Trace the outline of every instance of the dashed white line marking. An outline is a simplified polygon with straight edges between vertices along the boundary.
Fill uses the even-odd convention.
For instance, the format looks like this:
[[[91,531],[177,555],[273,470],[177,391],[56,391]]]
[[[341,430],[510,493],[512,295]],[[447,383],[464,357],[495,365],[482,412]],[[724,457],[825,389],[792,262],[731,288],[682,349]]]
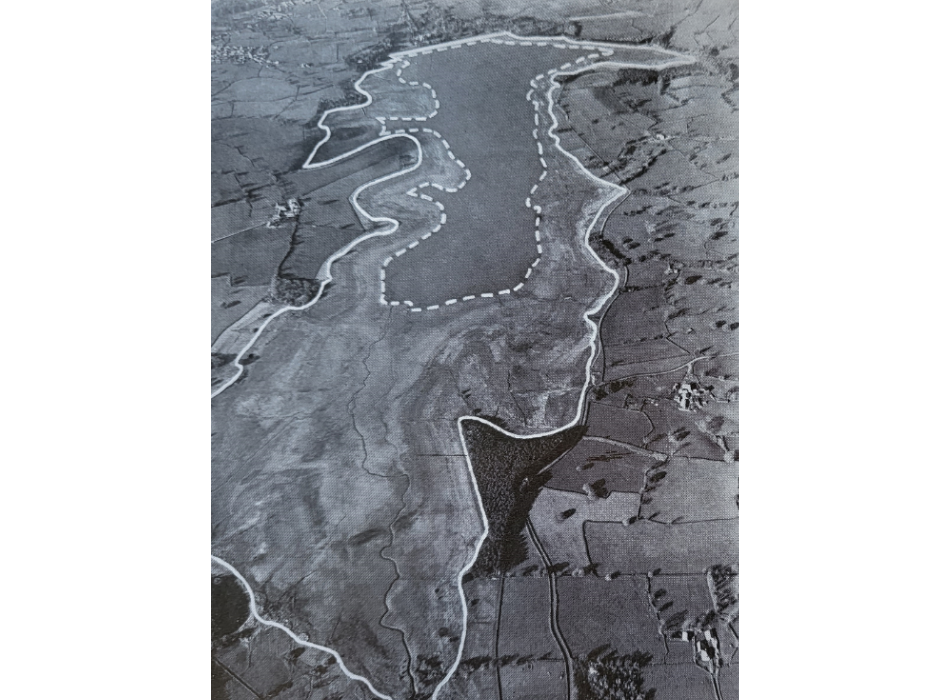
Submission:
[[[445,306],[449,306],[457,303],[458,300],[454,298],[447,300],[444,303]]]
[[[491,298],[495,295],[494,294],[493,292],[485,292],[487,293],[482,293],[479,295],[483,298]]]
[[[476,298],[476,296],[474,295],[466,295],[468,296],[464,296],[462,300],[465,301],[472,300]]]
[[[538,100],[533,99],[535,91],[539,91],[546,75],[553,76],[559,71],[563,72],[572,67],[602,57],[610,56],[615,53],[612,49],[601,46],[587,45],[565,38],[559,43],[554,43],[550,39],[538,38],[532,41],[518,37],[506,32],[496,34],[461,42],[451,42],[443,45],[402,52],[402,56],[429,55],[438,52],[484,43],[512,46],[552,46],[559,49],[580,48],[594,52],[565,63],[557,69],[553,68],[539,74],[530,81],[531,88],[526,95],[526,99],[531,102],[534,109],[534,126],[540,127],[540,113],[544,105],[539,94]],[[439,133],[431,129],[423,129],[415,128],[387,130],[386,121],[400,122],[425,121],[437,115],[441,105],[436,90],[428,83],[422,81],[421,85],[430,91],[435,109],[425,117],[375,117],[381,125],[380,135],[427,132],[442,140],[448,155],[460,168],[464,168],[465,180],[457,188],[427,182],[409,190],[406,194],[435,203],[441,212],[439,223],[434,228],[406,247],[396,252],[394,256],[399,257],[441,229],[446,220],[443,204],[426,194],[419,194],[418,190],[427,187],[450,193],[458,192],[472,177],[472,173],[452,152],[448,143]],[[531,195],[535,194],[540,184],[548,175],[548,165],[544,158],[544,147],[536,127],[531,133],[537,145],[540,162],[543,169],[537,183],[532,185],[526,205],[541,214],[541,207],[536,205],[532,206]],[[406,81],[403,77],[403,69],[410,66],[408,59],[397,62],[394,58],[382,63],[383,68],[368,72],[364,75],[386,69],[396,67],[395,74],[400,83],[419,87],[420,81]],[[540,215],[535,220],[535,236],[539,255],[544,251],[540,242]],[[522,282],[514,287],[494,293],[484,293],[479,296],[488,298],[496,294],[509,294],[524,287]],[[413,312],[421,312],[423,309],[414,305],[411,301],[403,301]],[[541,262],[538,256],[534,261],[524,277],[529,277],[532,270]],[[385,270],[381,269],[380,274],[381,287],[385,293]],[[364,107],[372,102],[372,96],[364,91],[359,90],[370,100],[364,104],[356,107]],[[393,256],[388,256],[382,265],[385,269],[394,260]],[[555,86],[553,78],[549,82],[548,101]],[[324,127],[327,137],[315,147],[314,152],[329,136],[329,129]],[[462,301],[476,299],[475,295],[463,297]],[[457,298],[442,303],[446,305],[458,302]],[[438,309],[439,305],[424,307],[430,309]],[[389,302],[393,306],[398,306],[401,302]],[[584,68],[577,68],[574,73],[580,73]],[[307,167],[319,167],[310,164],[308,159]],[[499,36],[506,36],[510,39],[502,40]],[[355,107],[343,107],[338,109],[351,109]],[[560,140],[554,135],[555,144]],[[556,117],[553,126],[558,126]],[[381,302],[386,303],[383,297]]]
[[[524,283],[520,282],[519,283],[511,289],[515,292],[516,292],[523,288],[525,286]]]

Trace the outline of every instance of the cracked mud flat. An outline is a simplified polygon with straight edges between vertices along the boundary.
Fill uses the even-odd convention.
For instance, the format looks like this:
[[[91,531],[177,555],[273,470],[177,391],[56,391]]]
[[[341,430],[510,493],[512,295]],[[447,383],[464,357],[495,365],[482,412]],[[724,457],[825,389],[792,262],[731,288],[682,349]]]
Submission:
[[[703,559],[679,531],[697,521],[737,515],[734,480],[737,456],[736,167],[734,112],[738,99],[733,7],[683,6],[660,16],[646,8],[618,30],[619,22],[582,22],[580,38],[624,40],[640,29],[699,59],[693,71],[654,79],[608,72],[561,82],[555,108],[562,145],[595,174],[632,192],[611,205],[592,236],[594,249],[621,277],[619,289],[599,316],[593,387],[583,403],[584,453],[557,459],[550,470],[569,496],[585,502],[570,519],[565,561],[543,555],[528,540],[524,561],[500,575],[468,578],[461,600],[456,576],[470,562],[484,528],[455,417],[483,415],[524,436],[565,426],[576,414],[589,348],[582,316],[614,283],[578,244],[607,190],[552,176],[546,199],[559,226],[546,231],[552,254],[516,297],[484,299],[413,314],[378,303],[381,263],[439,220],[424,200],[404,196],[411,184],[448,174],[444,145],[423,142],[423,158],[433,170],[396,178],[366,191],[360,201],[368,212],[402,221],[395,235],[367,240],[332,265],[333,282],[313,306],[272,319],[242,362],[242,377],[213,401],[213,553],[238,567],[253,587],[261,615],[340,653],[349,671],[371,678],[377,689],[393,697],[429,697],[457,659],[460,663],[439,698],[580,697],[589,690],[568,677],[560,636],[574,667],[584,669],[598,631],[617,653],[651,654],[638,676],[659,697],[736,698],[738,606],[718,609],[704,572],[711,566],[736,564],[734,520],[728,520]],[[222,83],[249,72],[304,83],[326,73],[287,58],[300,44],[269,11],[288,14],[335,45],[372,47],[374,33],[335,34],[338,28],[398,23],[401,8],[321,5],[249,9],[230,25],[230,44],[257,45],[257,58],[217,62]],[[228,136],[259,150],[232,176],[269,202],[224,218],[236,230],[296,194],[295,175],[318,139],[316,100],[302,107],[306,86],[279,117],[247,117],[250,134]],[[262,653],[249,654],[240,676],[265,668],[253,693],[275,697],[371,697],[365,686],[342,675],[339,689],[322,690],[291,670],[293,653],[320,654],[288,643],[275,664]],[[224,359],[214,371],[225,382],[234,374],[233,358],[282,303],[261,297],[255,309],[232,322],[215,344]],[[537,502],[530,516],[544,549],[560,523],[548,523],[569,506],[541,512]],[[622,632],[612,633],[620,607],[599,604],[614,598],[609,586],[631,591]],[[617,497],[631,499],[632,524],[597,515]],[[317,40],[306,55],[360,74]],[[224,672],[219,697],[253,697],[240,681]],[[289,256],[295,220],[271,228]],[[379,131],[341,131],[342,151]],[[250,308],[264,286],[255,277],[239,299]],[[647,527],[650,549],[631,548],[631,533]],[[535,585],[529,621],[517,600]],[[258,273],[273,287],[280,265]],[[474,161],[452,143],[453,153],[475,172]],[[288,99],[268,91],[267,106]],[[363,218],[356,236],[376,227]],[[415,258],[419,271],[439,264]],[[237,87],[222,95],[255,96]],[[702,636],[705,630],[715,636],[718,651]],[[563,17],[590,14],[565,7]],[[320,267],[319,251],[305,265]]]

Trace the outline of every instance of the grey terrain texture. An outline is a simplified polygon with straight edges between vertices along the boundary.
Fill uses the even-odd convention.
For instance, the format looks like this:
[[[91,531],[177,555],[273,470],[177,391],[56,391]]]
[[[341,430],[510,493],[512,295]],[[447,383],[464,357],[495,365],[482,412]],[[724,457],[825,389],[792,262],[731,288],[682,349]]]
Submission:
[[[211,5],[212,698],[298,700],[733,700],[738,698],[738,99],[738,3],[730,0],[500,2],[435,0],[215,0]]]

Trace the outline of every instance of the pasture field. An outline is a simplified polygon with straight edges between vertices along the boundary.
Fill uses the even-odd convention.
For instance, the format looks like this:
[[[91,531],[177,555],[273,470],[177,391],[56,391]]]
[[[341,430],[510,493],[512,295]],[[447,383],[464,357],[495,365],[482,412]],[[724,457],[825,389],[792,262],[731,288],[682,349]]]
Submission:
[[[439,697],[448,700],[462,700],[472,698],[477,698],[487,700],[499,700],[497,671],[490,660],[482,658],[470,658],[462,661],[458,669],[440,693]]]
[[[726,448],[717,441],[715,432],[707,430],[707,416],[704,411],[684,410],[676,398],[679,393],[678,387],[689,385],[690,408],[695,408],[698,401],[703,400],[705,389],[701,381],[680,375],[681,381],[674,384],[672,395],[668,395],[648,401],[643,402],[640,409],[649,420],[653,428],[644,441],[644,446],[650,449],[672,455],[710,460],[722,460],[726,458]],[[685,388],[682,394],[687,395]]]
[[[572,449],[554,463],[545,473],[552,475],[545,484],[545,488],[587,495],[583,488],[585,484],[602,483],[602,490],[607,493],[620,492],[639,493],[643,486],[644,473],[658,463],[655,459],[632,452],[619,446],[584,438]]]
[[[565,693],[565,667],[562,661],[558,660],[537,660],[521,664],[515,663],[504,666],[500,669],[504,700],[550,700],[554,698],[563,697]]]
[[[549,583],[546,578],[538,579],[527,577],[505,579],[498,650],[500,657],[511,655],[536,658],[545,657],[561,660],[561,653],[550,628],[550,606]]]
[[[713,603],[704,574],[682,575],[668,575],[662,573],[651,578],[650,585],[652,605],[660,619],[668,636],[676,636],[677,631],[682,624],[691,622],[713,610]],[[688,659],[692,658],[691,651]]]
[[[499,700],[497,666],[495,659],[496,620],[486,622],[474,621],[470,617],[462,658],[457,672],[445,687],[439,697],[452,698],[485,698],[485,700]]]
[[[656,689],[656,699],[668,698],[678,700],[718,700],[711,676],[693,663],[685,663],[673,665],[650,665],[643,671],[647,687]],[[738,694],[732,695],[723,694],[723,698],[738,698]]]
[[[242,189],[241,193],[242,197],[239,201],[230,201],[213,206],[211,210],[211,243],[227,238],[230,235],[265,225],[273,214],[275,205],[279,198],[279,191],[274,187],[266,186],[245,196]]]
[[[639,520],[626,527],[613,524],[591,523],[586,526],[587,540],[591,558],[604,570],[626,573],[647,573],[659,569],[659,573],[676,574],[702,574],[706,567],[717,564],[738,562],[738,537],[735,520],[667,525],[644,520]]]
[[[256,286],[242,286],[232,287],[227,276],[221,276],[211,278],[211,343],[213,344],[220,334],[242,316],[268,293],[268,287],[264,285]]]
[[[587,419],[588,435],[606,438],[637,447],[644,445],[647,438],[653,430],[653,425],[643,412],[636,410],[606,404],[595,401],[591,401],[588,405]]]
[[[289,248],[291,241],[291,230],[286,226],[272,229],[264,226],[259,226],[214,242],[211,246],[212,277],[229,275],[232,286],[265,286],[270,284]]]
[[[591,499],[587,496],[571,492],[543,488],[532,508],[530,517],[542,546],[559,573],[569,574],[576,569],[586,569],[594,564],[601,576],[616,570],[599,566],[602,559],[589,559],[585,538],[585,527],[591,527],[590,521],[604,521],[614,523],[621,527],[620,523],[637,516],[641,496],[635,493],[614,492],[609,497]]]
[[[644,502],[642,516],[661,523],[690,522],[738,518],[738,506],[736,500],[738,492],[738,464],[734,463],[677,457],[673,457],[663,468],[665,475],[649,493],[649,502]]]
[[[662,285],[638,289],[622,290],[611,304],[609,311],[605,314],[600,328],[604,345],[609,348],[615,345],[621,346],[642,341],[651,340],[662,333],[667,311],[667,302]]]
[[[648,599],[645,577],[622,576],[611,581],[592,577],[562,577],[557,580],[559,599],[559,618],[562,631],[574,657],[580,658],[607,644],[621,654],[630,654],[638,651],[652,654],[654,664],[663,661],[666,649],[658,630],[658,623]]]
[[[723,698],[739,698],[739,668],[737,659],[734,663],[724,666],[720,669],[718,677],[720,691]]]
[[[497,620],[500,601],[501,580],[497,578],[476,578],[468,577],[464,584],[465,597],[470,622],[494,625]]]

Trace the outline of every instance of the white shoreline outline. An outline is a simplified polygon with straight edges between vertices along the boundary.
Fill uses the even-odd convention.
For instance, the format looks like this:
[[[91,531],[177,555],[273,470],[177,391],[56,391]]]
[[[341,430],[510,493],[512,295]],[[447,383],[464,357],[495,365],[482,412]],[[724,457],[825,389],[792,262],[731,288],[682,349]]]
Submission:
[[[465,173],[465,180],[455,187],[447,187],[427,182],[411,187],[405,194],[433,203],[442,211],[439,223],[413,242],[405,246],[381,265],[385,269],[390,263],[439,231],[447,221],[443,203],[425,194],[419,194],[419,190],[430,187],[452,193],[460,191],[471,178],[471,171],[454,154],[448,141],[438,132],[428,128],[415,128],[388,130],[385,124],[389,121],[404,122],[425,121],[435,116],[440,105],[435,89],[428,82],[408,81],[402,77],[402,70],[412,65],[404,58],[432,53],[430,46],[425,48],[429,50],[417,49],[392,54],[379,68],[365,72],[354,86],[359,93],[366,96],[366,102],[355,105],[348,105],[326,111],[317,124],[326,134],[315,147],[302,167],[307,170],[331,164],[359,150],[357,149],[320,163],[311,163],[321,146],[330,139],[332,131],[323,123],[325,117],[332,112],[362,109],[374,103],[372,94],[363,89],[361,83],[366,76],[395,68],[395,76],[399,83],[415,87],[420,85],[429,90],[435,102],[436,109],[426,117],[373,117],[382,125],[376,143],[389,137],[422,131],[430,133],[442,142],[450,160],[461,167]],[[553,131],[559,124],[552,110],[552,89],[556,87],[555,78],[560,75],[570,75],[608,65],[658,71],[678,64],[691,62],[681,55],[661,48],[679,59],[654,66],[644,64],[601,60],[591,64],[587,62],[608,57],[613,54],[611,46],[627,49],[636,48],[607,43],[598,45],[587,42],[568,41],[580,45],[576,47],[549,43],[561,39],[551,38],[546,41],[526,37],[519,45],[526,46],[552,46],[563,49],[580,48],[594,52],[537,75],[531,80],[526,97],[535,110],[534,119],[535,125],[539,127],[539,116],[540,102],[535,100],[533,94],[547,76],[549,88],[546,94],[553,125],[546,134],[553,138]],[[379,305],[394,307],[405,305],[408,311],[431,311],[452,305],[446,299],[438,303],[420,306],[405,300],[394,300],[387,297],[384,273],[380,278]],[[544,149],[536,127],[531,134],[535,140],[542,172],[537,181],[532,187],[525,204],[539,215],[542,208],[532,205],[531,197],[548,174],[548,164],[544,156]],[[500,40],[501,35],[521,39],[508,32],[500,32],[470,40],[451,42],[444,45],[452,48],[483,43],[513,45],[517,42]],[[544,254],[540,233],[540,220],[536,217],[534,234],[536,243],[537,256],[523,275],[522,282],[528,279]],[[360,214],[373,221],[380,221],[357,204],[355,194],[350,198],[351,204]],[[462,297],[462,301],[498,296],[498,290],[491,292]],[[420,161],[423,157],[421,145],[416,141]],[[380,234],[394,233],[398,226],[398,221],[393,228]],[[371,186],[383,180],[378,178],[365,186]],[[514,290],[522,289],[524,284],[519,284]],[[559,146],[559,139],[554,143]]]
[[[451,48],[489,42],[499,44],[508,43],[494,39],[499,36],[509,36],[522,46],[543,45],[560,46],[549,42],[557,41],[568,42],[563,48],[580,48],[600,52],[601,58],[613,54],[600,51],[600,47],[613,47],[628,50],[644,48],[674,56],[675,60],[655,65],[610,61],[601,61],[569,71],[554,69],[547,71],[551,85],[546,94],[552,123],[548,133],[558,149],[576,163],[582,174],[615,190],[614,196],[610,197],[601,205],[584,234],[583,242],[594,260],[613,277],[613,285],[582,316],[588,327],[588,357],[585,367],[585,379],[580,388],[576,416],[563,426],[531,435],[518,435],[477,416],[462,416],[457,419],[459,434],[482,521],[483,529],[470,562],[458,573],[457,584],[462,607],[462,627],[457,658],[433,691],[431,700],[436,700],[440,691],[456,672],[461,661],[467,635],[467,606],[462,580],[474,565],[488,533],[488,522],[462,429],[462,420],[473,420],[489,426],[514,439],[531,439],[549,436],[577,425],[581,419],[587,390],[592,378],[591,369],[596,355],[597,325],[590,317],[599,313],[618,288],[620,277],[590,246],[589,237],[607,206],[630,190],[600,178],[583,166],[579,159],[561,146],[561,140],[553,131],[559,124],[553,110],[553,92],[558,86],[552,78],[556,75],[568,75],[609,65],[658,71],[696,62],[685,55],[652,45],[630,46],[605,42],[582,42],[563,37],[521,37],[505,31],[428,47],[395,53],[377,69],[366,71],[354,84],[354,89],[367,97],[367,103],[339,107],[325,111],[317,125],[327,133],[314,148],[302,167],[306,169],[329,165],[382,141],[403,136],[415,141],[419,157],[412,167],[378,178],[357,188],[349,198],[352,205],[372,222],[387,221],[394,225],[390,230],[369,233],[359,237],[329,257],[321,267],[319,274],[327,274],[313,300],[299,307],[287,306],[267,317],[232,363],[239,371],[212,395],[212,399],[229,387],[243,374],[244,366],[239,363],[272,319],[287,311],[307,309],[321,298],[326,286],[332,279],[330,268],[333,262],[347,253],[359,243],[370,238],[395,232],[400,222],[388,217],[373,217],[355,202],[358,194],[371,186],[413,171],[421,166],[423,154],[420,142],[409,133],[392,133],[324,162],[311,165],[311,161],[319,148],[330,139],[331,130],[323,124],[327,115],[334,112],[363,108],[372,103],[372,96],[359,86],[367,75],[390,69],[399,57],[430,54],[439,47]],[[338,652],[330,648],[304,641],[282,624],[263,619],[257,612],[253,590],[236,568],[212,554],[212,559],[234,573],[248,591],[253,616],[262,624],[282,629],[297,642],[332,654],[347,677],[365,684],[372,693],[383,700],[393,699],[377,691],[368,679],[349,672]],[[521,282],[511,289],[513,294],[525,285]],[[478,295],[467,295],[462,301],[477,299]],[[422,311],[421,307],[411,307],[410,311]],[[546,169],[538,181],[543,180],[547,174]]]

